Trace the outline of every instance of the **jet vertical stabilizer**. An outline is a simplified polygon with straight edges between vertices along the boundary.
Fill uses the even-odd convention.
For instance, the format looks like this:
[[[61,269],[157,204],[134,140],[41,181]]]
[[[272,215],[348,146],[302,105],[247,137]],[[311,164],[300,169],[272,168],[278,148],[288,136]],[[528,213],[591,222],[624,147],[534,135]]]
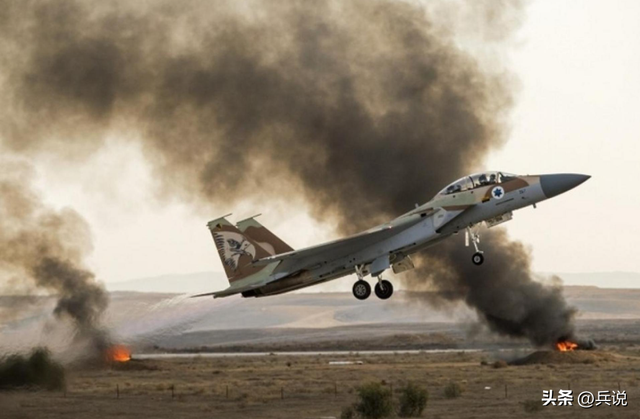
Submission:
[[[259,214],[258,215],[245,219],[236,223],[236,226],[241,232],[264,248],[270,255],[276,255],[292,251],[294,249],[261,224],[255,219]]]
[[[254,276],[265,268],[264,267],[252,265],[252,261],[265,257],[271,256],[265,249],[245,234],[239,230],[225,218],[223,217],[211,221],[206,225],[210,230],[227,276],[230,283]]]

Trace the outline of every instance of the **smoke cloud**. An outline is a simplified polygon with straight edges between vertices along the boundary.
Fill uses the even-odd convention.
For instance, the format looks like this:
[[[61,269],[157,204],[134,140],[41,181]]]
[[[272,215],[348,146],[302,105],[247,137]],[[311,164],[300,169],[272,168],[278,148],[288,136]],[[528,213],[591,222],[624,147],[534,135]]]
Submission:
[[[15,292],[44,290],[56,295],[57,299],[54,314],[58,319],[70,320],[75,329],[73,343],[89,349],[84,355],[97,356],[105,349],[108,341],[107,334],[99,325],[100,318],[108,303],[108,296],[100,284],[96,282],[93,273],[85,267],[83,261],[92,247],[89,227],[79,214],[69,209],[56,211],[45,206],[31,185],[33,174],[28,164],[3,160],[0,173],[0,272],[5,286],[19,285]],[[22,302],[28,302],[24,298],[13,297]]]
[[[334,220],[340,233],[353,233],[405,212],[416,202],[424,202],[450,181],[481,167],[487,153],[500,147],[506,139],[506,118],[513,102],[511,77],[471,56],[458,43],[450,28],[434,19],[446,15],[447,7],[431,10],[416,3],[393,0],[307,1],[215,1],[157,2],[133,5],[123,1],[0,1],[0,27],[2,60],[1,99],[7,106],[0,133],[5,148],[24,154],[53,153],[74,158],[98,150],[109,133],[127,133],[141,142],[158,179],[160,194],[202,205],[225,203],[228,207],[249,196],[285,197],[302,193],[316,218]],[[474,267],[459,243],[446,243],[426,253],[422,269],[406,283],[416,288],[427,282],[474,307],[492,330],[543,345],[572,333],[571,312],[557,289],[546,288],[531,280],[529,253],[499,230],[483,236],[488,262],[481,268]],[[506,40],[524,12],[518,1],[473,3],[476,33],[485,32],[487,43]],[[466,7],[464,2],[450,8]]]
[[[573,319],[576,310],[568,306],[562,295],[560,285],[544,285],[533,280],[530,264],[531,259],[529,252],[521,243],[509,240],[504,230],[493,228],[482,235],[482,248],[485,253],[485,263],[480,267],[473,265],[470,260],[472,251],[462,245],[462,237],[454,237],[425,251],[418,272],[406,276],[405,283],[414,290],[420,290],[427,287],[441,291],[437,293],[427,293],[431,298],[429,302],[436,305],[449,302],[462,301],[476,310],[479,318],[493,331],[506,336],[526,338],[536,346],[549,346],[560,340],[574,338]]]

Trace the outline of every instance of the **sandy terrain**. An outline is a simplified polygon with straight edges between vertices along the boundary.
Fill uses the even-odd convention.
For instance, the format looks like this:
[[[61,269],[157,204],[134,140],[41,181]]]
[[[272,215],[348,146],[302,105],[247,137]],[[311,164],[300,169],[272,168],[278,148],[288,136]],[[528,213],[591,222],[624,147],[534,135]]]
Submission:
[[[363,382],[378,381],[393,387],[397,400],[397,389],[407,381],[416,381],[429,389],[429,402],[424,416],[434,418],[510,418],[527,416],[550,417],[619,417],[637,418],[640,399],[640,351],[623,353],[611,352],[601,360],[579,364],[562,364],[495,367],[480,364],[482,360],[493,361],[492,355],[487,353],[467,353],[371,356],[357,355],[339,357],[323,356],[267,356],[263,357],[208,359],[202,358],[153,361],[138,361],[150,370],[116,369],[75,371],[69,378],[67,394],[36,392],[0,393],[1,418],[6,419],[49,418],[203,418],[305,418],[338,417],[342,407],[355,401],[354,388]],[[565,389],[570,386],[575,391],[617,390],[619,385],[628,395],[629,407],[601,406],[586,410],[575,405],[571,407],[546,407],[538,413],[525,413],[523,402],[530,400],[540,401],[543,389]],[[459,399],[445,399],[443,389],[451,380],[463,385],[464,391]],[[361,360],[363,365],[329,365],[330,360]],[[116,398],[116,385],[120,390],[120,397]],[[175,386],[174,398],[171,393],[171,386]]]
[[[234,351],[329,350],[480,348],[483,352],[446,354],[331,356],[283,356],[149,360],[128,364],[128,369],[81,370],[69,373],[67,393],[22,392],[0,393],[0,419],[117,417],[124,418],[301,418],[338,417],[342,407],[355,402],[354,388],[367,381],[383,381],[396,391],[405,381],[415,381],[427,387],[430,397],[425,417],[509,418],[527,416],[568,417],[572,416],[637,417],[640,386],[640,293],[636,290],[603,290],[591,287],[569,287],[565,291],[570,303],[580,308],[577,328],[581,337],[592,338],[611,356],[582,363],[516,366],[496,369],[480,363],[515,357],[500,349],[520,347],[520,356],[533,350],[525,343],[483,332],[466,308],[454,307],[443,313],[413,302],[412,297],[400,293],[387,303],[374,300],[360,303],[347,294],[296,294],[257,300],[188,300],[168,294],[113,293],[107,323],[125,343],[133,344],[135,351],[189,350]],[[523,403],[540,400],[543,389],[565,389],[569,386],[576,391],[627,390],[629,407],[599,407],[587,410],[576,407],[551,407],[537,413],[525,413]],[[0,346],[36,342],[41,325],[49,316],[52,301],[45,299],[27,304],[0,329]],[[444,399],[443,387],[452,380],[466,388],[461,399]],[[14,299],[0,297],[0,308],[13,315]],[[364,365],[328,365],[331,360],[362,360]]]

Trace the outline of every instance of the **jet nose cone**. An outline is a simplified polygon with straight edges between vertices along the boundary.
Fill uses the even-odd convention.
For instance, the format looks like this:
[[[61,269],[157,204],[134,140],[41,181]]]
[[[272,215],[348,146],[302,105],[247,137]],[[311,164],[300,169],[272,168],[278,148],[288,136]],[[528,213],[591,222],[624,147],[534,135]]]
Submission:
[[[580,174],[549,174],[549,175],[540,175],[540,181],[543,192],[546,197],[549,198],[556,196],[576,187],[590,178],[592,176]]]

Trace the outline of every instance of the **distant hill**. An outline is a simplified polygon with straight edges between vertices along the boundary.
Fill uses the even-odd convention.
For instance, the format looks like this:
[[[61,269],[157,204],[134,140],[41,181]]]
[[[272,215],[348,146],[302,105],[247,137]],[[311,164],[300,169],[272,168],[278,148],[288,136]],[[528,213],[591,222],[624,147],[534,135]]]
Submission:
[[[202,346],[231,345],[260,345],[270,351],[278,348],[301,349],[301,343],[323,342],[321,348],[345,348],[346,342],[371,341],[376,348],[413,347],[428,347],[432,345],[465,345],[479,342],[490,343],[499,337],[479,332],[476,313],[462,303],[443,304],[434,293],[413,293],[399,290],[390,300],[369,299],[365,301],[356,300],[350,292],[333,292],[293,293],[264,298],[243,298],[236,296],[221,299],[203,298],[189,298],[189,294],[201,293],[215,289],[216,274],[204,272],[186,275],[170,275],[111,284],[122,291],[110,292],[110,303],[104,317],[104,324],[123,342],[149,346],[156,345],[166,348],[194,348]],[[589,286],[567,286],[562,291],[569,305],[577,309],[577,326],[588,336],[595,336],[597,341],[613,341],[631,336],[640,341],[640,289],[618,289]],[[56,304],[56,297],[0,297],[0,349],[37,344]],[[149,288],[156,290],[177,290],[182,295],[146,292]],[[435,301],[441,302],[436,308],[429,304]]]
[[[108,291],[126,291],[189,294],[205,293],[223,289],[228,287],[228,282],[224,273],[210,271],[185,274],[171,274],[154,277],[135,279],[119,282],[106,284]],[[602,288],[640,288],[640,273],[626,272],[598,272],[596,273],[543,273],[542,276],[547,277],[555,275],[561,278],[564,285],[573,286],[596,286]],[[333,282],[328,285],[322,285],[307,289],[311,292],[324,291],[350,292],[350,283],[345,283],[340,286],[335,286]]]
[[[187,274],[171,274],[154,277],[135,279],[125,281],[106,284],[108,291],[130,291],[141,292],[191,294],[205,293],[220,290],[229,286],[228,282],[224,273],[218,272],[199,272]]]
[[[596,286],[602,288],[640,288],[640,273],[630,272],[597,272],[595,273],[556,273],[555,275],[562,279],[564,285],[575,286]]]

